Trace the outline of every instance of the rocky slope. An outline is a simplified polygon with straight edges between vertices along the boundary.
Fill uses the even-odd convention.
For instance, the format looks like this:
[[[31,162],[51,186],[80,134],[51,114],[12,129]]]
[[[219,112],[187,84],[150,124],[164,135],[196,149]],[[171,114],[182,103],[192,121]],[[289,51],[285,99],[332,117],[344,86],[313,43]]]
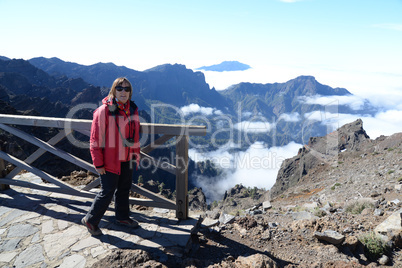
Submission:
[[[285,160],[278,173],[276,182],[270,191],[272,197],[276,197],[286,190],[296,185],[304,176],[308,175],[311,170],[318,166],[334,166],[338,165],[338,160],[340,153],[345,151],[350,152],[358,152],[366,148],[371,147],[371,141],[363,128],[363,123],[360,119],[346,125],[324,137],[310,137],[308,144],[299,150],[298,155],[290,159]]]
[[[278,175],[277,185],[288,185],[275,194],[238,185],[226,193],[225,198],[209,210],[199,211],[204,221],[199,230],[193,237],[193,243],[184,254],[170,256],[168,261],[161,263],[150,255],[141,251],[125,251],[119,250],[97,264],[102,265],[137,267],[321,267],[402,267],[402,133],[371,140],[362,127],[362,122],[358,120],[341,128],[325,137],[312,138],[309,145],[301,149],[297,156],[284,162],[282,168],[291,167],[291,171]],[[282,184],[283,181],[290,181],[294,172],[303,175],[291,183]],[[310,161],[314,156],[319,159],[304,166],[305,173],[300,171],[303,162]],[[332,150],[323,150],[319,144],[324,144]],[[200,194],[197,190],[194,194],[199,203]],[[312,155],[312,149],[321,154]]]

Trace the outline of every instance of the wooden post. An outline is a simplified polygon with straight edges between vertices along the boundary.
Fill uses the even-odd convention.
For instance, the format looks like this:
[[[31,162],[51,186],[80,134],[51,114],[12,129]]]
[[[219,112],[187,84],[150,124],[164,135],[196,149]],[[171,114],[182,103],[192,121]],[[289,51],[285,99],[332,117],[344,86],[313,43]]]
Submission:
[[[0,178],[4,178],[6,175],[5,165],[4,160],[0,158]],[[10,189],[10,186],[6,184],[0,184],[0,191]]]
[[[181,136],[176,136],[176,207],[177,205],[176,212],[176,217],[179,219],[187,219],[188,215],[188,136],[185,135]]]

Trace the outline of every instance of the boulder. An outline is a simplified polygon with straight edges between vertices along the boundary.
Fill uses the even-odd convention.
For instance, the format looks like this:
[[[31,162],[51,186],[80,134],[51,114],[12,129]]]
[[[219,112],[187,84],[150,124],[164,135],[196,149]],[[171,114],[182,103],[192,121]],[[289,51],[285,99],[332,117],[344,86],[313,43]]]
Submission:
[[[209,228],[219,225],[219,220],[217,219],[213,219],[206,217],[208,218],[205,218],[202,222],[202,223],[201,227],[204,228]]]
[[[266,255],[264,255],[259,253],[246,257],[240,256],[236,259],[235,263],[235,267],[248,268],[279,268],[279,266],[276,262]]]
[[[344,244],[353,252],[354,252],[356,248],[359,243],[359,241],[357,237],[352,235],[347,237],[346,238]]]
[[[390,260],[388,256],[384,255],[382,255],[382,257],[378,260],[379,264],[383,265],[387,265]]]
[[[272,208],[272,206],[270,202],[271,201],[265,201],[265,203],[264,201],[262,205],[263,207],[263,211],[267,211],[267,210]]]
[[[206,211],[208,206],[207,207],[206,197],[202,190],[202,188],[195,187],[194,189],[190,190],[188,194],[189,202],[189,209],[193,211]]]
[[[227,214],[222,214],[219,219],[219,222],[222,224],[226,224],[233,223],[235,219],[235,216],[234,216]]]
[[[309,209],[314,209],[318,207],[318,203],[317,202],[313,202],[311,203],[307,203],[303,204],[303,206],[301,207]]]
[[[345,239],[345,236],[333,230],[326,230],[323,232],[315,232],[313,236],[319,240],[325,241],[329,243],[334,245],[338,245],[342,244]]]
[[[221,212],[217,209],[215,209],[211,211],[210,210],[206,211],[207,218],[208,217],[212,219],[219,219]]]
[[[294,220],[306,220],[317,219],[319,218],[315,216],[311,213],[306,211],[301,211],[303,212],[296,212],[292,213],[292,216]]]
[[[383,209],[375,209],[374,211],[374,215],[377,216],[382,216],[384,213]]]
[[[377,226],[374,230],[375,232],[383,235],[387,235],[388,232],[391,231],[398,233],[402,231],[402,209],[399,209],[401,210],[395,212],[388,217],[387,219]]]

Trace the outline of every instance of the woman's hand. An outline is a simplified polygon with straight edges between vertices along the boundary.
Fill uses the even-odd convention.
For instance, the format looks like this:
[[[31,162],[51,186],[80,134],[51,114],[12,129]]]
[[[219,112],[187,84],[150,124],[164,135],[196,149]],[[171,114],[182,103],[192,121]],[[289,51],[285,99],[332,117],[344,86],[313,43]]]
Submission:
[[[96,171],[101,175],[107,174],[106,173],[105,168],[98,168],[100,169],[96,168]]]

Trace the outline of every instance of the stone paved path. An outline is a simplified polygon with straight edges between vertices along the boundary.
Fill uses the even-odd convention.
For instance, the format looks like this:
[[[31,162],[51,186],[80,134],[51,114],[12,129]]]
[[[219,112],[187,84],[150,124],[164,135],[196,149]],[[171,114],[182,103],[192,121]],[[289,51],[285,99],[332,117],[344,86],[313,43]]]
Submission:
[[[184,221],[178,221],[175,217],[175,212],[163,209],[157,209],[142,211],[133,211],[131,216],[139,221],[140,227],[136,230],[114,224],[113,205],[107,211],[100,225],[104,235],[99,237],[92,237],[80,221],[91,205],[92,199],[28,189],[14,186],[10,190],[0,191],[0,267],[89,267],[94,263],[107,255],[114,249],[142,249],[153,252],[162,261],[168,258],[167,254],[174,254],[180,256],[191,244],[191,232],[198,224],[199,218],[195,215]],[[20,174],[18,179],[38,183],[42,183],[41,179],[31,173]]]

